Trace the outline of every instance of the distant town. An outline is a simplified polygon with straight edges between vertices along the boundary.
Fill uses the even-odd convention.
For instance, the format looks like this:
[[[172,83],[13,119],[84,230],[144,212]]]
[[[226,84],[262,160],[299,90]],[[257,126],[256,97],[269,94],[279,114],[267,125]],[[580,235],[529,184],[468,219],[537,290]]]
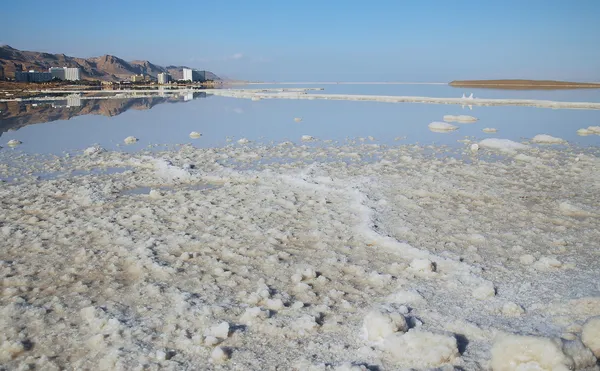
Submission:
[[[41,83],[55,81],[81,81],[81,69],[69,67],[50,67],[47,72],[31,70],[27,71],[15,71],[12,79],[5,75],[3,68],[0,65],[0,80],[4,80],[25,83]],[[175,83],[202,83],[213,82],[206,78],[206,71],[202,71],[183,67],[182,72],[183,79],[174,80],[170,74],[165,72],[158,73],[156,78],[148,74],[141,74],[131,75],[129,79],[117,82],[105,81],[99,82],[102,84],[127,84],[146,83],[164,85]]]

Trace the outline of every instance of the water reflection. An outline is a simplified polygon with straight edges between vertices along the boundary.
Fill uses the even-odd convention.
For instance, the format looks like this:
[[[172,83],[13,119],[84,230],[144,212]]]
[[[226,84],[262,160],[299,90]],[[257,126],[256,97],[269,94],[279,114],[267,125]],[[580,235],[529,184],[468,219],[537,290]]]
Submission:
[[[91,99],[83,97],[78,94],[72,94],[52,100],[35,103],[28,103],[15,101],[9,102],[0,102],[0,138],[5,132],[19,129],[32,124],[45,123],[61,120],[68,120],[77,116],[92,115],[100,115],[110,117],[117,116],[129,110],[148,110],[159,104],[186,102],[195,99],[208,97],[205,92],[186,92],[182,94],[167,94],[163,91],[159,91],[158,95],[150,96],[145,95],[139,98],[120,98],[118,94],[112,97],[101,99]]]

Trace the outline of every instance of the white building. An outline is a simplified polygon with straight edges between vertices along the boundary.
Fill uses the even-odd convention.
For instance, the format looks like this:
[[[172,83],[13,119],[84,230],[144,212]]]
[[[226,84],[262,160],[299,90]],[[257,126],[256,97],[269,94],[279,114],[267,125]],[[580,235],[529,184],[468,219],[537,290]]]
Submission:
[[[48,71],[52,74],[52,78],[56,78],[61,80],[76,81],[80,80],[80,68],[58,67],[51,67]]]
[[[205,71],[201,71],[185,68],[183,70],[183,79],[184,81],[188,81],[197,82],[197,81],[202,82],[206,80],[205,77]]]
[[[167,73],[159,73],[157,76],[159,85],[160,84],[166,84],[170,82],[171,80],[171,76]]]

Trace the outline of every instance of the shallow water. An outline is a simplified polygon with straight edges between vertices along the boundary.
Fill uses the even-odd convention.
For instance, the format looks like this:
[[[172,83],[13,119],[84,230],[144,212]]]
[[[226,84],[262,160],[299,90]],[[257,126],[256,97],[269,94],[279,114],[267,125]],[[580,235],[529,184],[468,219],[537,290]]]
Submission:
[[[459,140],[469,137],[474,140],[494,137],[525,141],[538,134],[547,134],[565,139],[573,144],[584,146],[599,146],[600,136],[594,135],[583,137],[576,134],[577,129],[600,124],[600,112],[593,110],[556,110],[526,107],[464,107],[453,105],[307,100],[283,100],[273,99],[257,101],[207,95],[196,93],[184,96],[82,101],[80,106],[67,107],[60,102],[34,105],[15,102],[0,106],[0,144],[4,151],[50,154],[81,151],[95,143],[107,149],[131,152],[143,149],[188,143],[198,147],[218,147],[232,143],[237,145],[237,139],[248,138],[252,144],[288,141],[300,144],[302,135],[310,135],[318,140],[307,145],[322,145],[325,140],[342,142],[356,140],[391,145],[400,143],[441,144],[457,147],[464,146]],[[325,85],[314,85],[325,89],[314,93],[337,93],[457,97],[462,95],[462,90],[443,85]],[[572,101],[600,101],[600,90],[536,91],[518,91],[473,89],[475,97],[546,99]],[[443,115],[473,115],[480,120],[471,124],[456,124],[460,129],[447,133],[434,133],[426,126],[433,121],[442,121]],[[13,149],[5,145],[11,139],[20,140],[22,144]],[[130,135],[139,139],[136,143],[127,145],[122,141]],[[245,88],[286,87],[279,85],[246,85]],[[188,137],[191,131],[200,132],[203,136],[195,140]],[[492,134],[483,132],[482,128],[496,128],[499,132]],[[294,118],[301,118],[302,122],[295,122]]]

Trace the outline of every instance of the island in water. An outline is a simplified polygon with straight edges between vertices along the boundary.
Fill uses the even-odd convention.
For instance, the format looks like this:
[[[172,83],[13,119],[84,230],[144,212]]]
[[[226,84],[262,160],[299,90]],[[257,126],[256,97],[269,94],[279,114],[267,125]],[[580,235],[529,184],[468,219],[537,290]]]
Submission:
[[[551,80],[538,80],[516,79],[501,79],[499,80],[456,80],[449,83],[450,86],[459,87],[481,88],[500,89],[523,90],[550,90],[563,89],[600,88],[600,83],[578,82],[557,81]]]

